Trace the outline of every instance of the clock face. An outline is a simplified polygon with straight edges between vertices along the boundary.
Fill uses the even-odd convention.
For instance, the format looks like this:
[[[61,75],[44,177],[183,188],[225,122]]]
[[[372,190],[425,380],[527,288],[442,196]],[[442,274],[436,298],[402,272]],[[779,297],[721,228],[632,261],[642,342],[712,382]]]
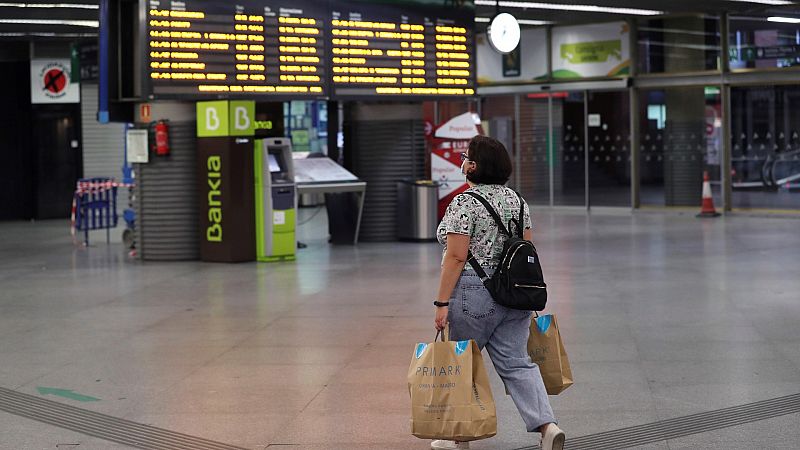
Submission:
[[[497,51],[504,54],[513,51],[519,45],[521,32],[519,25],[515,17],[508,13],[500,13],[492,19],[491,23],[487,31],[490,44]]]

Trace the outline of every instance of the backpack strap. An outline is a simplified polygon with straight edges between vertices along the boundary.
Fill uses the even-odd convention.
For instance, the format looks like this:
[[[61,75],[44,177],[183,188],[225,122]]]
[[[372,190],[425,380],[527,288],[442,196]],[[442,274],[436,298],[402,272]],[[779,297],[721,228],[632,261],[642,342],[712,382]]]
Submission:
[[[523,238],[524,230],[524,216],[525,202],[520,193],[516,191],[514,191],[517,196],[519,200],[520,206],[519,217],[517,225],[519,236],[521,238]]]
[[[491,205],[480,195],[474,192],[464,192],[464,194],[468,195],[478,200],[484,206],[494,219],[500,230],[503,233],[510,237],[513,236],[502,222],[502,220],[499,215]],[[468,259],[467,261],[480,278],[484,284],[491,279],[489,277],[470,251],[468,251]]]
[[[474,192],[464,192],[464,194],[468,195],[478,200],[486,208],[493,218],[498,226],[501,232],[507,236],[512,237],[510,231],[503,223],[502,219],[492,206],[480,195]]]

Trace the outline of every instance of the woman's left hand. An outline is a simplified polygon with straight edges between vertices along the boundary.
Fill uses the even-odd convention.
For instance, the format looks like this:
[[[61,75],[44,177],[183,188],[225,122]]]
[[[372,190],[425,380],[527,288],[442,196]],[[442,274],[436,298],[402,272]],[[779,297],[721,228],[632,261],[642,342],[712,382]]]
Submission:
[[[448,321],[448,312],[449,308],[445,306],[445,307],[436,307],[435,324],[435,328],[439,331],[443,331]]]

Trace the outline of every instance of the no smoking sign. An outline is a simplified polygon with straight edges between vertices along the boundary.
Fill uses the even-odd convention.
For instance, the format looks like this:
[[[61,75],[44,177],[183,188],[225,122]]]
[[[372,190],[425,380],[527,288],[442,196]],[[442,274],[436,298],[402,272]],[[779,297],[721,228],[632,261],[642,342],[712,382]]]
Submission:
[[[38,103],[76,103],[80,101],[78,85],[70,81],[70,62],[67,58],[63,60],[31,60],[31,102],[35,104]]]
[[[43,89],[53,96],[60,96],[64,95],[67,82],[65,71],[60,68],[52,68],[44,74],[44,87]]]

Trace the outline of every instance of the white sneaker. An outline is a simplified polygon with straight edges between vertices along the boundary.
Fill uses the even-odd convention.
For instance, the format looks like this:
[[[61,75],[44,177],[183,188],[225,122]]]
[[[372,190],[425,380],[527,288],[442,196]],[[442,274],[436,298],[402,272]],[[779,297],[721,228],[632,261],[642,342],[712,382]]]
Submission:
[[[565,433],[556,424],[552,423],[547,426],[546,431],[542,436],[541,445],[541,450],[563,450],[565,439]]]
[[[469,449],[469,442],[459,442],[447,440],[434,440],[431,444],[431,450],[465,450]]]

